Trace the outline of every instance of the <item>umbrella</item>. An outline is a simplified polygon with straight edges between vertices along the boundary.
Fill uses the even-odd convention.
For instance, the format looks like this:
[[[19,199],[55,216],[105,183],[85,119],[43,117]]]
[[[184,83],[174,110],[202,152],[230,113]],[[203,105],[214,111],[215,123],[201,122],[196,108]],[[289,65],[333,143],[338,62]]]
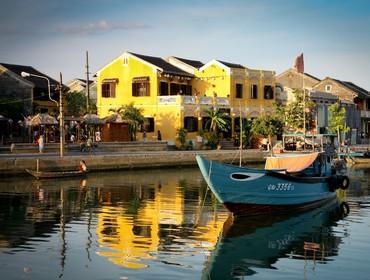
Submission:
[[[98,124],[103,124],[105,122],[102,118],[101,120],[98,115],[94,114],[87,114],[83,116],[83,122],[87,124],[97,125]]]
[[[58,121],[53,117],[46,113],[40,113],[31,118],[30,122],[28,123],[32,126],[45,125],[53,125],[58,124]]]
[[[8,121],[9,119],[2,115],[0,115],[0,121]]]
[[[123,121],[122,117],[121,115],[117,113],[114,113],[109,116],[105,117],[104,120],[107,123],[122,123]]]

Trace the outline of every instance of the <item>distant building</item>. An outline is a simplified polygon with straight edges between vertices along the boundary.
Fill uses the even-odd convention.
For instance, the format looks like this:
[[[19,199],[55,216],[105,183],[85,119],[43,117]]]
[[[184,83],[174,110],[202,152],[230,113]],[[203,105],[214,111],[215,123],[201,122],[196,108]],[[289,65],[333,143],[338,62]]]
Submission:
[[[77,78],[68,82],[67,85],[69,88],[69,92],[82,92],[86,95],[87,94],[86,85],[87,81],[83,79],[79,79]],[[96,94],[96,85],[95,81],[89,80],[89,97],[95,104],[96,102],[97,97]]]
[[[346,124],[351,130],[346,137],[351,139],[351,143],[361,143],[360,139],[368,138],[370,129],[370,95],[368,91],[350,82],[338,80],[328,77],[322,80],[306,73],[300,73],[295,69],[291,68],[276,76],[277,86],[281,88],[277,96],[277,101],[281,104],[287,104],[292,100],[294,89],[305,89],[307,93],[316,104],[316,124],[318,133],[326,133],[327,129],[329,116],[328,105],[338,102],[346,108]]]
[[[26,116],[37,112],[46,113],[50,113],[55,115],[59,114],[59,109],[55,102],[49,100],[49,94],[48,83],[46,79],[31,76],[27,77],[22,77],[20,73],[24,72],[45,77],[49,79],[50,83],[50,96],[55,100],[59,102],[59,82],[30,66],[19,65],[3,63],[0,63],[0,97],[7,98],[13,98],[24,101],[24,115]]]
[[[314,86],[315,90],[327,92],[338,97],[342,104],[346,106],[347,116],[347,124],[351,129],[347,136],[351,139],[351,144],[365,142],[365,139],[369,140],[370,122],[370,95],[368,91],[358,86],[351,82],[338,80],[333,78],[328,77],[323,80]]]

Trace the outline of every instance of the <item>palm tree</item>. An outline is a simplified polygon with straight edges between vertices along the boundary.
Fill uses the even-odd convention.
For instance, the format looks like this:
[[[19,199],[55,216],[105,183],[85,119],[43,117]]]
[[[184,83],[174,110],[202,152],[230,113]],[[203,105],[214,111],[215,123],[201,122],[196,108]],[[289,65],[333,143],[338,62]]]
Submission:
[[[220,109],[211,108],[205,110],[206,118],[207,116],[208,120],[205,125],[205,126],[210,128],[210,131],[215,132],[217,133],[219,130],[223,131],[227,131],[229,127],[229,116],[225,113],[219,110]]]
[[[132,141],[136,141],[136,134],[138,129],[140,125],[144,124],[146,119],[145,118],[142,114],[142,109],[134,107],[133,103],[128,104],[130,105],[125,105],[121,107],[116,110],[112,110],[110,111],[116,112],[120,114],[123,120],[124,120],[128,123],[129,127],[130,136]]]

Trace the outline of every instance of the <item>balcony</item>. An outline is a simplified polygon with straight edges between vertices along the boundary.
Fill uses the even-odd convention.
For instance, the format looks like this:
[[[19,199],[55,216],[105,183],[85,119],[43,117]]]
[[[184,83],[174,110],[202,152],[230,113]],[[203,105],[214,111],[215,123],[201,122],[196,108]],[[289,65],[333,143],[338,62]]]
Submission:
[[[229,106],[230,104],[229,99],[225,97],[218,97],[214,98],[216,99],[216,104],[220,106]]]
[[[202,105],[213,105],[213,97],[202,96],[197,100],[199,100],[199,104]]]
[[[370,111],[366,110],[362,110],[360,111],[361,117],[362,118],[370,118]]]
[[[226,97],[213,97],[203,96],[199,97],[191,96],[181,96],[178,95],[174,96],[158,96],[157,100],[159,105],[209,105],[207,106],[217,105],[223,107],[231,106],[230,105],[229,99]]]

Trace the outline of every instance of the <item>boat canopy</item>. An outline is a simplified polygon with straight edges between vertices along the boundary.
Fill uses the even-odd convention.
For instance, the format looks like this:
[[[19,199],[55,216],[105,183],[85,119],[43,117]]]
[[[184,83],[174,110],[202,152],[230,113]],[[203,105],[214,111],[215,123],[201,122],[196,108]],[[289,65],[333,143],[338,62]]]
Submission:
[[[265,169],[268,170],[284,169],[288,172],[298,172],[303,170],[310,166],[315,161],[319,154],[320,153],[310,153],[306,154],[297,154],[284,156],[272,157],[267,157],[265,165]]]

